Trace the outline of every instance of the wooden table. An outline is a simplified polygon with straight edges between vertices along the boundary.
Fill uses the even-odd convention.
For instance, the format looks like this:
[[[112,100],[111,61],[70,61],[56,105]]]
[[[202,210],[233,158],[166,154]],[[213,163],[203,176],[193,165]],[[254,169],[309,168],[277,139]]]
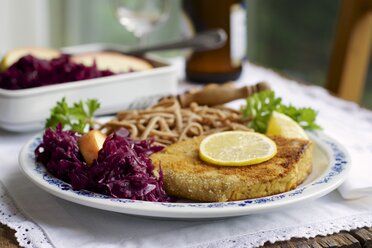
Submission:
[[[364,227],[366,228],[362,228],[348,232],[341,232],[337,234],[325,236],[319,236],[315,238],[308,239],[298,238],[294,238],[289,241],[283,241],[274,243],[274,244],[267,243],[262,247],[269,248],[289,248],[293,247],[310,248],[323,248],[321,247],[334,248],[342,247],[344,248],[348,247],[353,248],[361,247],[366,248],[372,248],[372,228]],[[14,231],[6,226],[0,224],[0,248],[19,248],[18,244],[14,236]]]

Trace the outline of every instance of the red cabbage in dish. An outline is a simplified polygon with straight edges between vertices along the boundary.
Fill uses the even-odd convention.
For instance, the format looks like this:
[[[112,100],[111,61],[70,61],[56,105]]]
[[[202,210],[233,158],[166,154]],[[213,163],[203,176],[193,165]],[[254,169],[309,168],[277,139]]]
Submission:
[[[39,59],[31,55],[27,55],[18,60],[17,62],[12,65],[5,71],[0,73],[0,88],[12,90],[31,88],[43,86],[63,83],[89,79],[114,75],[114,73],[109,70],[99,70],[95,64],[88,66],[72,62],[69,55],[64,54],[57,58],[49,60]]]
[[[94,161],[92,165],[88,166],[84,160],[79,150],[78,141],[80,134],[70,131],[63,131],[60,123],[55,130],[47,128],[43,136],[43,142],[35,149],[36,161],[42,163],[52,175],[70,184],[75,190],[84,189],[118,198],[123,198],[148,201],[161,202],[171,201],[171,199],[165,192],[163,188],[163,175],[161,169],[157,178],[153,175],[154,167],[149,155],[155,152],[159,151],[164,147],[152,145],[153,141],[144,140],[140,141],[134,141],[129,138],[129,132],[125,129],[121,129],[110,135],[106,139],[98,155],[98,159]]]

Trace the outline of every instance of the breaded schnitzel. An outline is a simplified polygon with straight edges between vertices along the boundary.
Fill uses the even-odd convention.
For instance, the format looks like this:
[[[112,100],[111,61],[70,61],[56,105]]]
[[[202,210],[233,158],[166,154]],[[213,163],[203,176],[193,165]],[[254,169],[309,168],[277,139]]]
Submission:
[[[210,164],[203,161],[199,158],[199,145],[204,137],[197,137],[186,141],[178,142],[169,146],[160,152],[151,155],[151,158],[156,168],[162,167],[164,178],[164,186],[167,193],[176,197],[208,202],[220,202],[247,199],[261,197],[271,195],[288,191],[295,188],[299,184],[308,176],[311,171],[312,159],[312,145],[311,141],[299,139],[289,139],[281,137],[271,137],[277,145],[277,154],[271,159],[265,162],[254,165],[246,166],[219,166]]]

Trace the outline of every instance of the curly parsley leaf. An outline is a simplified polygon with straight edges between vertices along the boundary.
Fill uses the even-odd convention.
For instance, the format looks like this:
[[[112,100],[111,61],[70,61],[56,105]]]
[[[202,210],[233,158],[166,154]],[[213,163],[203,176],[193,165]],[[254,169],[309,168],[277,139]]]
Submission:
[[[97,111],[100,107],[100,103],[95,99],[89,99],[86,101],[86,105],[88,108],[88,112],[90,116],[93,116],[96,110]]]
[[[305,129],[311,130],[322,129],[319,125],[315,123],[316,119],[317,113],[316,111],[310,108],[297,108],[291,105],[286,105],[282,104],[282,100],[280,97],[276,97],[274,91],[263,91],[255,94],[247,98],[245,108],[242,109],[244,116],[253,119],[249,125],[249,126],[258,132],[265,133],[267,128],[267,125],[273,111],[276,111],[284,114],[288,116],[297,122],[301,126]]]
[[[61,101],[57,102],[56,106],[51,109],[51,113],[50,117],[46,120],[46,128],[50,127],[55,128],[59,122],[63,125],[64,129],[69,129],[81,133],[83,133],[92,128],[94,124],[93,120],[94,112],[100,108],[100,103],[95,99],[88,99],[85,104],[81,101],[75,103],[70,107],[67,103],[65,97]]]

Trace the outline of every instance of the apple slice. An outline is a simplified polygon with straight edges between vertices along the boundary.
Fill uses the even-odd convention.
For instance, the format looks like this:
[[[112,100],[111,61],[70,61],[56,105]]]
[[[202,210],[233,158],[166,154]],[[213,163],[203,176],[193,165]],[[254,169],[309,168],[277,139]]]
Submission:
[[[22,57],[29,54],[40,59],[44,59],[48,60],[59,57],[61,54],[58,50],[50,48],[29,47],[25,47],[23,48],[16,48],[6,53],[0,63],[0,71],[4,71],[16,62]]]
[[[151,64],[145,60],[136,57],[113,52],[93,52],[89,53],[76,54],[71,57],[72,61],[76,63],[82,64],[86,66],[92,66],[95,60],[98,70],[109,70],[115,73],[123,73],[131,71],[138,71],[147,70],[153,68]]]
[[[81,152],[87,164],[90,165],[92,164],[94,160],[98,158],[98,153],[100,149],[101,149],[106,138],[106,135],[101,132],[98,130],[93,130],[84,135],[78,140],[78,144]]]

